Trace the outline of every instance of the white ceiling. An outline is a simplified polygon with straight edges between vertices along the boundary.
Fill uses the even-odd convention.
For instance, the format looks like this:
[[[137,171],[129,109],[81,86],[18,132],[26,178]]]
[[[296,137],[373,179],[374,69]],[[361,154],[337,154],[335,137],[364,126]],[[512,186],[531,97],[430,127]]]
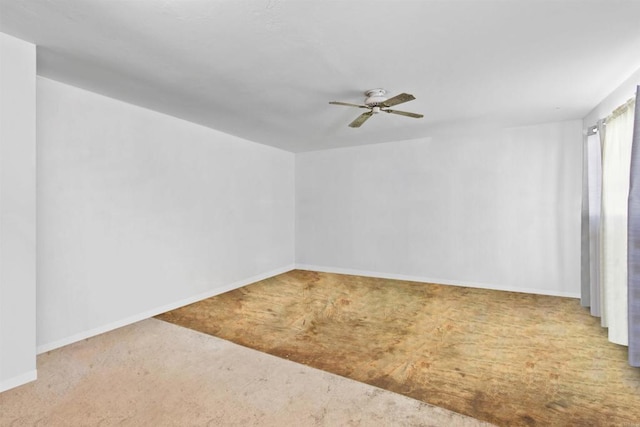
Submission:
[[[424,137],[441,128],[464,122],[490,122],[509,127],[583,117],[623,80],[640,67],[640,0],[553,0],[329,1],[227,0],[0,0],[0,30],[38,45],[38,74],[210,127],[250,140],[296,152]],[[357,130],[346,126],[364,110],[327,104],[329,100],[362,103],[364,90],[379,87],[387,88],[392,96],[403,91],[414,94],[417,99],[394,108],[425,114],[424,120],[386,114],[374,117]]]

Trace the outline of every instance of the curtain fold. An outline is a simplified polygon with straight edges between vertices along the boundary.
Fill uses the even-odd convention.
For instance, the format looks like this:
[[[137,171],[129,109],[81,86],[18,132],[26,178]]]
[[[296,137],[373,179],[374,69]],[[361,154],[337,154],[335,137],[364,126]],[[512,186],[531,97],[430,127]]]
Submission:
[[[600,261],[601,198],[602,164],[601,145],[601,136],[604,132],[601,120],[598,125],[588,129],[583,148],[583,182],[582,205],[581,242],[581,304],[586,307],[590,307],[590,311],[593,316],[601,317]]]
[[[628,345],[628,317],[627,250],[628,200],[630,181],[631,147],[635,106],[635,101],[631,100],[616,110],[606,121],[606,133],[602,150],[602,194],[601,217],[601,250],[600,281],[602,293],[602,324],[609,328],[609,340],[617,344]]]
[[[584,139],[583,147],[582,190],[581,229],[581,297],[580,303],[583,307],[591,307],[591,276],[590,272],[591,264],[589,226],[590,226],[589,215],[589,191],[588,176],[589,172],[588,151],[588,144],[589,132]]]
[[[600,252],[601,204],[602,176],[602,163],[600,133],[588,136],[587,143],[588,157],[587,161],[588,167],[588,221],[589,247],[588,247],[590,263],[589,277],[590,291],[590,311],[593,316],[601,316],[600,262]]]
[[[640,85],[636,91],[634,125],[631,160],[631,170],[628,203],[628,330],[629,362],[630,366],[640,367],[640,110],[638,106],[640,99]]]

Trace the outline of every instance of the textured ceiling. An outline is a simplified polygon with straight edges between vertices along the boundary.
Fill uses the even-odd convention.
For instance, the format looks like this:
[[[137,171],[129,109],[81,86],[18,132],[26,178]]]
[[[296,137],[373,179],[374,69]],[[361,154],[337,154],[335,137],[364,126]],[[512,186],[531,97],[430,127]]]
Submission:
[[[417,138],[464,123],[489,123],[512,126],[581,118],[640,65],[640,0],[556,0],[336,1],[88,0],[0,0],[0,30],[38,45],[38,74],[255,141],[295,152]],[[346,126],[364,110],[327,104],[329,100],[362,103],[364,90],[379,87],[387,88],[392,96],[403,91],[414,94],[417,99],[394,108],[425,114],[425,119],[415,119],[387,114],[375,116],[358,130]]]

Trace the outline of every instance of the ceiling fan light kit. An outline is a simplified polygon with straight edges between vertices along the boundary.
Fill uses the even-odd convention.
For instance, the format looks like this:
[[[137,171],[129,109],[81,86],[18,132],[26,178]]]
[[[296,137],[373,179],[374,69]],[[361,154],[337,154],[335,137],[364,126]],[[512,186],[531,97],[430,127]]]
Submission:
[[[391,107],[406,102],[416,99],[412,94],[402,93],[391,98],[386,98],[387,90],[380,88],[365,91],[366,98],[363,105],[334,101],[329,104],[356,107],[370,110],[362,114],[349,124],[349,127],[355,128],[359,127],[374,114],[382,112],[401,115],[413,118],[420,118],[425,117],[421,114],[388,109]]]

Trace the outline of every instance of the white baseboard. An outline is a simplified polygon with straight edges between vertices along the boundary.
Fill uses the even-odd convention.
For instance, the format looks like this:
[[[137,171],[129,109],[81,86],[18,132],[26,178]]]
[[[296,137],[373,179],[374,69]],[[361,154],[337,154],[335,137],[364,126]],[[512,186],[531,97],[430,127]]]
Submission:
[[[445,279],[406,275],[389,273],[375,272],[351,269],[302,264],[296,264],[296,269],[331,273],[353,275],[378,278],[399,280],[448,285],[494,290],[534,294],[574,298],[580,298],[579,294],[571,292],[557,291],[544,289],[524,288],[497,285],[474,282],[458,281],[453,281]]]
[[[296,267],[292,264],[287,266],[276,269],[222,286],[217,287],[209,291],[146,311],[102,326],[78,333],[54,342],[44,344],[37,346],[37,355],[58,348],[128,325],[186,305],[194,303],[247,285],[265,279],[293,270]]]
[[[37,370],[33,370],[28,372],[27,372],[9,379],[0,382],[0,393],[8,390],[36,380],[37,378]]]

